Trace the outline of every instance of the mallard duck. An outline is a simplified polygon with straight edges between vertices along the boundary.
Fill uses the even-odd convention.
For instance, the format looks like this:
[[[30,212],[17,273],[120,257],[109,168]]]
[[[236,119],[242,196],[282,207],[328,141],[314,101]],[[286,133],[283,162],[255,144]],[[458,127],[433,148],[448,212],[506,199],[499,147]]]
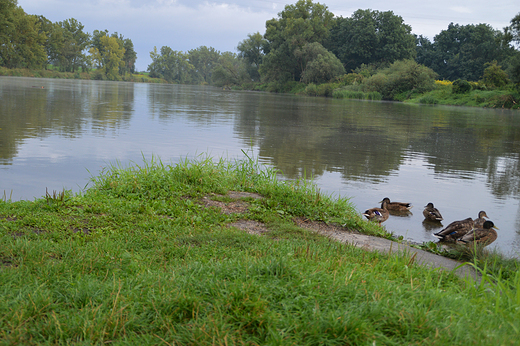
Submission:
[[[433,235],[443,241],[453,242],[462,237],[467,233],[473,229],[473,220],[470,216],[469,218],[459,221],[455,221],[451,223],[446,227],[437,233]]]
[[[478,218],[473,220],[474,222],[474,228],[483,228],[483,225],[486,220],[485,219],[485,218],[489,218],[486,213],[485,211],[480,211],[478,214]]]
[[[430,202],[426,205],[424,211],[423,209],[423,214],[425,218],[425,219],[433,221],[440,221],[444,219],[438,209],[434,207],[434,204]]]
[[[381,208],[377,208],[377,207],[369,209],[366,210],[363,214],[368,220],[373,221],[378,221],[379,223],[380,224],[388,219],[389,215],[389,212],[387,208],[387,198],[385,198],[381,203]]]
[[[497,234],[496,230],[497,229],[492,221],[487,220],[483,224],[482,228],[475,228],[456,241],[467,244],[476,243],[481,245],[486,246],[494,242],[497,238]]]
[[[413,207],[411,203],[397,202],[390,202],[390,199],[387,197],[385,197],[382,202],[385,201],[386,201],[386,208],[390,211],[408,211]]]

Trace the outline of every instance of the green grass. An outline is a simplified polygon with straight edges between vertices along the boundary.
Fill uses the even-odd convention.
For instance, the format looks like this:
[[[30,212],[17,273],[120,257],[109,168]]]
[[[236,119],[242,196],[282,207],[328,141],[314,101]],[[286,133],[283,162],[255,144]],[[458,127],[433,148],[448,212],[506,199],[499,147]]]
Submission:
[[[465,93],[452,93],[452,86],[439,86],[434,90],[424,94],[419,94],[404,102],[410,103],[433,104],[452,105],[478,107],[491,108],[505,108],[518,109],[520,106],[519,104],[520,96],[517,91],[509,90],[502,90],[498,89],[494,90],[475,90]]]
[[[205,156],[168,166],[157,159],[127,167],[114,164],[92,179],[92,187],[80,194],[74,195],[67,191],[49,192],[40,200],[11,202],[4,198],[0,206],[0,344],[38,345],[42,344],[189,345],[376,345],[516,344],[520,323],[518,319],[520,276],[517,271],[508,276],[493,273],[485,264],[482,270],[485,286],[458,279],[453,274],[419,267],[408,255],[383,255],[336,242],[297,227],[291,219],[298,217],[339,223],[366,233],[388,236],[378,225],[363,221],[347,199],[334,199],[324,195],[313,185],[304,181],[279,182],[275,171],[263,167],[245,154],[245,160],[214,160]],[[239,215],[227,215],[201,204],[202,197],[223,194],[230,190],[255,192],[263,195],[264,199],[248,199],[249,211]],[[265,223],[271,231],[264,236],[253,235],[225,225],[241,218]]]

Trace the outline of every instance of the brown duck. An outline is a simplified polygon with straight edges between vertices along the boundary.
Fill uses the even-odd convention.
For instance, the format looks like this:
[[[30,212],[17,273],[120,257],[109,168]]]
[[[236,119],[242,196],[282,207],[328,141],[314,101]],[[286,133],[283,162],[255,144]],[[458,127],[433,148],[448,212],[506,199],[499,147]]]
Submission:
[[[424,218],[431,221],[440,221],[444,219],[438,209],[434,207],[433,203],[431,203],[431,202],[426,205],[424,210],[423,211]]]
[[[497,234],[496,230],[497,229],[492,221],[487,220],[483,224],[483,228],[476,228],[469,232],[456,241],[461,243],[470,244],[474,243],[479,244],[486,246],[494,242],[497,238]]]
[[[474,222],[474,228],[483,228],[483,225],[486,220],[485,219],[485,218],[489,218],[486,213],[485,211],[480,211],[478,214],[478,218],[473,220]]]
[[[434,236],[442,240],[442,241],[453,242],[462,237],[467,233],[473,229],[473,220],[470,216],[469,218],[463,220],[455,221],[451,223],[446,227],[437,233],[434,234]]]
[[[386,209],[390,211],[399,211],[401,212],[408,211],[413,207],[411,203],[399,202],[391,202],[389,198],[385,197],[382,202],[386,202]]]
[[[368,220],[372,221],[376,221],[380,224],[388,219],[389,215],[389,212],[387,208],[387,202],[388,198],[384,198],[381,202],[381,208],[374,207],[376,208],[367,209],[363,214]]]

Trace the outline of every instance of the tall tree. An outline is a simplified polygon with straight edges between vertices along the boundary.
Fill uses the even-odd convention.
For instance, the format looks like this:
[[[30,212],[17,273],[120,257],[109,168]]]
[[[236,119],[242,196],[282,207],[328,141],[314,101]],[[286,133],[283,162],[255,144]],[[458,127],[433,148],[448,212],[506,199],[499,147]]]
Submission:
[[[99,30],[94,30],[92,34],[92,38],[90,43],[90,47],[97,49],[101,54],[106,46],[102,43],[102,39],[107,36],[109,36],[117,40],[119,45],[120,49],[124,49],[124,54],[122,59],[123,63],[119,65],[119,73],[122,77],[127,73],[135,73],[135,63],[137,56],[136,51],[135,53],[133,42],[127,38],[125,39],[123,35],[115,32],[110,35],[108,30],[101,31]]]
[[[97,67],[105,78],[109,80],[120,80],[120,69],[124,64],[123,58],[125,51],[116,37],[102,36],[99,41],[101,50],[93,46],[90,50],[92,58]]]
[[[462,26],[458,24],[450,23],[447,29],[442,31],[434,37],[433,43],[428,43],[424,38],[418,50],[417,62],[426,66],[430,67],[443,79],[453,80],[460,79],[475,81],[479,80],[483,75],[486,63],[490,63],[495,60],[501,63],[512,54],[512,47],[503,44],[503,33],[493,29],[489,24],[467,25]]]
[[[341,60],[347,71],[353,70],[364,64],[387,65],[398,60],[415,58],[415,37],[411,32],[411,27],[403,22],[403,18],[390,11],[385,12],[359,9],[351,17],[347,18],[340,17],[335,19],[331,32],[331,36],[327,47]]]
[[[221,53],[212,47],[201,46],[197,48],[188,51],[188,59],[193,68],[190,72],[191,83],[198,84],[212,84],[212,72],[214,67],[218,62]]]
[[[44,33],[40,31],[40,23],[35,15],[27,15],[21,7],[17,6],[17,2],[13,0],[0,0],[0,65],[12,68],[20,67],[40,69],[46,64],[46,54],[43,45],[46,38]]]
[[[260,81],[259,66],[261,65],[264,54],[263,51],[265,46],[267,42],[259,32],[258,32],[254,34],[248,34],[248,38],[240,42],[237,47],[239,57],[244,59],[247,63],[247,69],[249,74],[254,81]]]
[[[171,83],[186,83],[189,79],[189,72],[194,68],[188,59],[188,55],[182,52],[173,50],[167,46],[163,46],[158,54],[156,46],[150,55],[152,62],[148,67],[148,71],[150,72],[150,77],[159,78],[163,78]]]
[[[62,36],[63,34],[63,41],[61,46],[61,50],[58,57],[60,68],[62,71],[73,72],[77,71],[80,67],[86,69],[89,64],[85,53],[87,48],[90,43],[90,34],[83,32],[84,27],[79,21],[73,18],[70,18],[57,24],[63,29]]]
[[[266,56],[263,57],[260,72],[264,80],[288,81],[289,80],[300,80],[302,71],[302,60],[296,57],[294,53],[296,49],[300,49],[308,43],[312,43],[316,42],[322,44],[326,42],[329,36],[329,30],[333,16],[326,6],[318,3],[314,3],[310,0],[299,0],[295,5],[286,5],[284,11],[279,13],[278,18],[274,18],[266,22],[266,32],[264,36],[266,42],[264,49]]]
[[[214,67],[213,74],[214,85],[219,86],[226,86],[239,85],[246,81],[246,80],[250,80],[250,76],[247,74],[245,61],[243,59],[239,58],[237,54],[230,52],[223,52],[219,58],[218,64]]]
[[[326,50],[320,43],[315,42],[313,43],[309,43],[302,47],[302,49],[298,49],[294,52],[296,57],[302,60],[303,64],[303,70],[301,80],[305,83],[323,83],[328,81],[335,77],[345,74],[345,69],[337,57],[332,53]]]

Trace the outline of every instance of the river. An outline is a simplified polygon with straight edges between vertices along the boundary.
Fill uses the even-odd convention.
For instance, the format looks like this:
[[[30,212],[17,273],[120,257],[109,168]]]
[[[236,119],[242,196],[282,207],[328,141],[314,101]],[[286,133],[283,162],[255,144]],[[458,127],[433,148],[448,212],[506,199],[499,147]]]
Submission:
[[[255,92],[224,91],[213,87],[11,77],[0,77],[0,193],[15,200],[40,198],[47,191],[70,189],[76,192],[88,187],[89,178],[103,167],[117,162],[124,166],[157,156],[165,163],[175,163],[184,158],[192,158],[202,154],[233,159],[243,157],[242,150],[250,150],[262,163],[280,170],[282,179],[312,178],[323,193],[349,198],[360,212],[378,205],[383,197],[414,204],[411,215],[392,216],[383,224],[389,231],[415,242],[434,241],[432,234],[441,226],[423,223],[422,209],[432,201],[445,217],[442,225],[469,217],[476,218],[479,211],[484,210],[499,229],[499,238],[490,246],[509,256],[519,257],[520,249],[520,169],[520,115],[519,111],[440,106],[420,106],[389,102],[376,102],[305,97]]]

